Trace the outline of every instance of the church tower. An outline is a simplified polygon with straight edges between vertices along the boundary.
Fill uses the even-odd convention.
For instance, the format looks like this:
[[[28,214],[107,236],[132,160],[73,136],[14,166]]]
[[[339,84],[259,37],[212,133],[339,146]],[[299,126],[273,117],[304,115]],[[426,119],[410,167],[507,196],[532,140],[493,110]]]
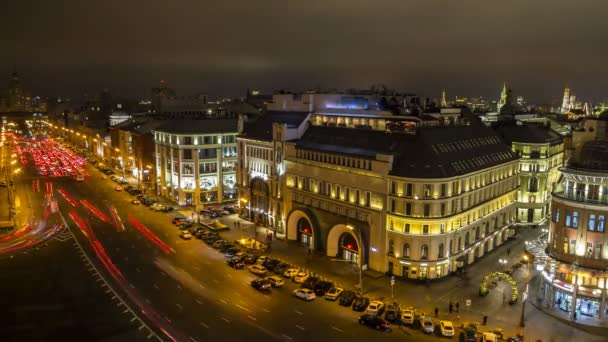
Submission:
[[[510,88],[507,83],[506,81],[503,85],[503,90],[502,88],[500,99],[497,104],[497,112],[501,114],[501,109],[506,106],[509,108],[512,108],[513,101],[513,97],[512,92]]]
[[[441,108],[446,108],[448,107],[447,102],[445,90],[442,90],[441,104]]]
[[[563,99],[562,103],[561,110],[562,113],[566,113],[571,109],[570,94],[570,89],[567,87],[565,87],[564,92]]]

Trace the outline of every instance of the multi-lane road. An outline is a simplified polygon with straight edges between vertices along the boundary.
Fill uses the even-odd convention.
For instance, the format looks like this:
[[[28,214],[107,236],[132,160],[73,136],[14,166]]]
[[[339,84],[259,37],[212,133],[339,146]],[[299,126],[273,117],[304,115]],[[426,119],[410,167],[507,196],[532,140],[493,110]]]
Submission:
[[[111,207],[115,209],[125,227],[124,231],[111,222],[105,222],[82,206],[74,208],[64,199],[59,200],[60,211],[76,237],[87,253],[94,256],[84,235],[68,217],[73,209],[89,220],[93,231],[109,257],[142,299],[154,309],[163,322],[175,329],[167,335],[154,326],[154,322],[147,322],[158,336],[164,339],[170,335],[197,341],[245,338],[291,341],[296,340],[330,339],[335,340],[366,340],[382,336],[389,340],[415,340],[436,339],[409,329],[400,330],[396,325],[391,333],[382,333],[360,326],[356,319],[358,313],[318,297],[314,302],[303,302],[291,296],[291,291],[298,287],[288,281],[285,287],[272,290],[270,294],[261,293],[250,287],[250,281],[257,277],[245,270],[236,271],[228,267],[222,254],[197,239],[186,241],[179,238],[179,230],[170,223],[170,214],[155,212],[144,206],[131,204],[132,197],[125,193],[114,191],[115,184],[88,165],[88,178],[83,182],[76,182],[70,179],[56,180],[56,187],[64,189],[76,202],[85,199],[100,211],[111,217]],[[155,235],[169,245],[175,251],[166,254],[152,241],[130,225],[129,217],[135,217]],[[129,305],[135,305],[127,293],[125,301]]]

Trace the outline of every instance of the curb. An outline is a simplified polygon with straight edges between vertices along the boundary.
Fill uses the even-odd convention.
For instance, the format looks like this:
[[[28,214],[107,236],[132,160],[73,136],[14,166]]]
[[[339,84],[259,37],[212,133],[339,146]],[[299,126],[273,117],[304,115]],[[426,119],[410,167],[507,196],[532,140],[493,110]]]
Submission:
[[[531,304],[536,308],[542,312],[563,323],[576,328],[598,336],[608,336],[608,328],[601,327],[589,325],[578,323],[568,320],[545,309],[542,305],[538,305],[535,300],[529,300],[530,304]]]

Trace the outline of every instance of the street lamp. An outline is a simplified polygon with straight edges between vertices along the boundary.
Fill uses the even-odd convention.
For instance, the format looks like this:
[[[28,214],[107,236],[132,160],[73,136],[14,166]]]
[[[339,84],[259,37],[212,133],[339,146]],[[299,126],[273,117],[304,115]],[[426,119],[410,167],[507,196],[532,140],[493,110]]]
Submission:
[[[363,257],[362,240],[363,242],[362,235],[360,229],[349,224],[346,227],[352,231],[356,232],[358,236],[357,235],[358,241],[358,255],[359,283],[360,295],[363,296],[363,284],[362,271]]]
[[[528,285],[530,270],[530,264],[528,255],[524,255],[523,258],[527,265],[527,268],[525,280],[525,290],[522,305],[522,309],[520,321],[520,326],[523,327],[525,326],[525,309],[528,292]]]

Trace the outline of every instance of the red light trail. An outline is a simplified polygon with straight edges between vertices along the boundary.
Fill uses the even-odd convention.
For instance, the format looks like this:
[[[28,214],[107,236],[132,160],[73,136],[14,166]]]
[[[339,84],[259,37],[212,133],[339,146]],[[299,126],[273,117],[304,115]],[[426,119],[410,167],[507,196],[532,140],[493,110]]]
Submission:
[[[63,189],[58,189],[57,191],[71,206],[75,207],[75,208],[79,206],[78,202],[70,195]]]
[[[129,223],[153,243],[158,247],[166,254],[173,252],[175,253],[174,249],[164,242],[154,234],[144,225],[135,218],[136,217],[131,216],[128,220]]]
[[[104,214],[85,199],[81,199],[80,202],[96,216],[101,220],[106,223],[110,222],[110,218],[106,215]]]

